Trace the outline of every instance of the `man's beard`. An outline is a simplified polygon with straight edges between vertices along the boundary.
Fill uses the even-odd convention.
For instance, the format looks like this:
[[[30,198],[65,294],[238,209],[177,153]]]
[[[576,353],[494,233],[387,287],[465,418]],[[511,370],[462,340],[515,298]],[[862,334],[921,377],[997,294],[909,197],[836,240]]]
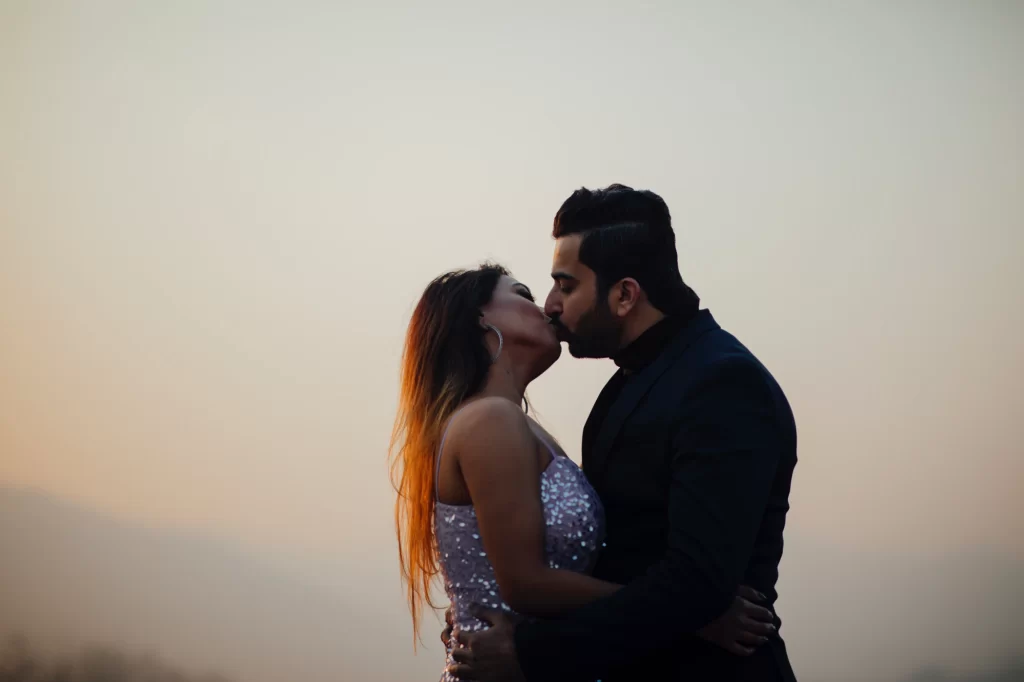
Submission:
[[[557,326],[561,340],[567,341],[570,354],[576,358],[604,358],[613,356],[618,350],[621,335],[619,326],[616,319],[608,309],[599,304],[580,317],[575,333],[569,330],[558,321]]]

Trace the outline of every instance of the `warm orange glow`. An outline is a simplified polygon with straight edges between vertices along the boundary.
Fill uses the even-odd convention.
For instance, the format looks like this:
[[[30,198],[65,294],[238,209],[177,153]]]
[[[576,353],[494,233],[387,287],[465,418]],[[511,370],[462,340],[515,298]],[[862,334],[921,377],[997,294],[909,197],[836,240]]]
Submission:
[[[426,361],[428,349],[424,342],[430,338],[429,331],[436,323],[425,297],[418,304],[408,328],[401,364],[401,389],[397,414],[390,447],[392,478],[398,493],[395,507],[396,527],[399,538],[399,557],[403,579],[407,587],[409,605],[412,616],[414,643],[419,637],[419,618],[424,603],[434,607],[430,600],[430,586],[439,569],[436,559],[433,526],[434,459],[439,446],[441,426],[457,405],[450,390],[435,397],[429,394],[431,368]]]
[[[400,398],[389,451],[392,470],[392,481],[398,493],[395,509],[395,520],[399,543],[399,558],[413,622],[414,645],[419,637],[419,619],[424,604],[437,608],[430,600],[430,586],[439,571],[435,550],[434,513],[435,466],[443,428],[458,406],[479,388],[486,372],[470,363],[448,362],[461,351],[451,340],[462,333],[457,326],[466,310],[452,305],[453,289],[464,289],[477,285],[488,296],[499,276],[507,273],[501,266],[486,265],[476,270],[447,273],[433,280],[423,293],[413,313],[406,335],[400,371]]]

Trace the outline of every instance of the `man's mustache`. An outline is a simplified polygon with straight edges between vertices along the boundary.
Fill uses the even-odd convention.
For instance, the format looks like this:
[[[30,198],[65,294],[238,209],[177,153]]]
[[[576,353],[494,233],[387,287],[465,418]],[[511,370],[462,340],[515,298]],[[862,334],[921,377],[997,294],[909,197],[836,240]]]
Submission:
[[[563,325],[557,317],[552,317],[548,320],[550,325],[555,328],[556,332],[566,337],[573,336],[569,329]]]

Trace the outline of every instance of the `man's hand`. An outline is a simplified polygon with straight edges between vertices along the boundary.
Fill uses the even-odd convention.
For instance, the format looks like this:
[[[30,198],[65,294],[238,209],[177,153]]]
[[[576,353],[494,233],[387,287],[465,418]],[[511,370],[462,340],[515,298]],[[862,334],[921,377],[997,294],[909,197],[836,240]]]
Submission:
[[[494,682],[525,682],[525,677],[519,666],[516,654],[514,640],[514,629],[517,622],[513,616],[502,611],[473,606],[470,611],[474,617],[491,625],[490,629],[469,633],[460,631],[455,634],[456,645],[452,653],[456,662],[448,667],[448,672],[463,681]]]
[[[741,586],[730,608],[716,620],[703,628],[697,633],[699,637],[713,643],[735,655],[748,656],[754,653],[757,647],[767,642],[769,637],[775,634],[774,615],[770,610],[758,605],[756,601],[765,601],[765,596],[746,586]]]
[[[441,634],[441,640],[447,650],[449,646],[453,629],[453,614],[450,605],[445,612],[445,619],[446,625]]]

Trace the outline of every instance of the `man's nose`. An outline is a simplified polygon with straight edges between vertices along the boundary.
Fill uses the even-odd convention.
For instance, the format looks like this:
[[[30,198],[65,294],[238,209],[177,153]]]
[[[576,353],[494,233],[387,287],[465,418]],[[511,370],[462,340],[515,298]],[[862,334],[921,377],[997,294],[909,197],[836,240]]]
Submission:
[[[548,317],[556,317],[562,313],[562,309],[561,302],[556,290],[552,289],[545,300],[544,311]]]

